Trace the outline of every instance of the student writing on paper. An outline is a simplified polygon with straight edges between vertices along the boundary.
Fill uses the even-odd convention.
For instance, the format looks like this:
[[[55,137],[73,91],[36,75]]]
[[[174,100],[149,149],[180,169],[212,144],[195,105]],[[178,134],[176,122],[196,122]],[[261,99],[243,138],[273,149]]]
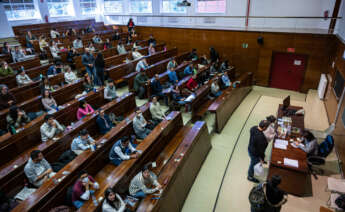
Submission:
[[[304,145],[301,143],[298,144],[298,147],[307,153],[308,156],[314,156],[318,154],[318,145],[317,140],[313,134],[309,131],[304,131],[303,135]]]

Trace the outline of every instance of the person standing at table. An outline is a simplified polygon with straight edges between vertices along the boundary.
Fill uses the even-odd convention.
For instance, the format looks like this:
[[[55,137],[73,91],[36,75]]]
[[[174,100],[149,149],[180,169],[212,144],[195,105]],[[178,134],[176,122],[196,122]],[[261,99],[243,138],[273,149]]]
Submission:
[[[248,175],[247,179],[252,182],[257,183],[260,181],[254,177],[254,167],[259,161],[262,165],[263,164],[265,159],[265,151],[267,147],[268,143],[266,138],[263,132],[266,130],[270,123],[266,120],[262,120],[259,124],[259,126],[255,126],[250,129],[250,136],[248,150],[249,155],[250,159],[250,163],[248,171]]]
[[[268,142],[272,141],[276,135],[275,128],[276,117],[272,115],[271,115],[267,117],[266,116],[266,120],[269,122],[269,125],[265,131],[264,130],[264,134]]]

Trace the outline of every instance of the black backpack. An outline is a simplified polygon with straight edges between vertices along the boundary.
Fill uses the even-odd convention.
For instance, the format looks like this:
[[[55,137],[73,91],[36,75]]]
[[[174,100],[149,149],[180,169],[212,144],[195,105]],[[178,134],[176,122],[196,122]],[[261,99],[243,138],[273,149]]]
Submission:
[[[262,183],[252,188],[249,195],[249,200],[251,207],[255,210],[262,210],[264,209],[266,204],[266,200],[265,193],[263,187],[265,183]]]
[[[340,208],[344,210],[345,210],[345,194],[341,194],[335,201],[335,204]]]

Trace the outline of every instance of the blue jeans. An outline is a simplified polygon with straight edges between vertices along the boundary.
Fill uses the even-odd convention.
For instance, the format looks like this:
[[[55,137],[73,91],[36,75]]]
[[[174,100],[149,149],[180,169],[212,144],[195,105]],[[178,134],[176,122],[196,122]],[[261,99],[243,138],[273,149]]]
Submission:
[[[213,95],[216,97],[217,97],[221,95],[222,93],[222,91],[219,91]]]
[[[73,205],[78,209],[82,207],[85,201],[79,200],[77,200],[73,202]],[[95,192],[92,190],[90,190],[90,194],[93,195],[94,195]]]
[[[141,199],[146,197],[146,195],[143,191],[139,191],[133,196],[136,198]]]
[[[248,171],[248,176],[250,177],[254,177],[254,166],[258,163],[260,162],[260,158],[252,155],[249,151],[248,154],[249,152],[250,162],[250,163]]]

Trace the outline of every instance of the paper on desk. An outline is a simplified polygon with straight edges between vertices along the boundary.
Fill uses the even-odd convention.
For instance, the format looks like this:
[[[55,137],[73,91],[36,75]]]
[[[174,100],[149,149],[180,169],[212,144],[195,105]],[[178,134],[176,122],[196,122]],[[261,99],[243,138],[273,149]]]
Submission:
[[[278,143],[274,143],[274,148],[276,148],[286,150],[287,149],[287,145],[285,145]]]
[[[276,139],[275,142],[275,144],[282,145],[288,146],[286,145],[288,145],[288,141],[286,140],[280,139]]]
[[[284,165],[290,166],[298,168],[298,160],[288,159],[290,158],[284,158]]]

